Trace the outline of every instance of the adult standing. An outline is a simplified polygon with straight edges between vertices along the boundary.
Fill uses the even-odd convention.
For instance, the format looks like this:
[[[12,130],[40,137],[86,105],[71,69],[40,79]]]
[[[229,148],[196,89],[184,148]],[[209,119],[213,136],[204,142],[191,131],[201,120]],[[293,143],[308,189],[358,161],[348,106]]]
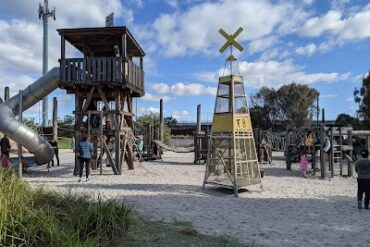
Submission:
[[[58,156],[59,152],[58,145],[57,141],[52,138],[51,138],[49,142],[53,148],[54,150],[54,154],[56,158],[57,162],[57,166],[61,165],[59,163],[59,154]],[[52,161],[52,166],[54,166],[54,156],[52,160],[51,163]]]
[[[79,172],[79,182],[81,182],[81,180],[83,172],[84,165],[85,165],[86,173],[86,182],[89,181],[90,163],[90,161],[92,157],[93,149],[93,145],[88,141],[86,136],[83,136],[82,138],[82,142],[80,142],[77,146],[76,153],[77,151],[77,156],[79,160],[80,167]]]
[[[369,162],[368,157],[369,153],[368,150],[362,150],[361,153],[362,159],[356,162],[355,171],[357,172],[358,176],[357,180],[358,184],[358,194],[357,192],[358,208],[362,210],[362,202],[364,192],[365,194],[365,199],[364,203],[365,209],[369,209],[370,193],[370,160]]]
[[[10,150],[11,146],[10,147],[10,142],[6,135],[4,135],[4,136],[0,141],[1,154],[2,166],[4,167],[8,167],[10,162],[9,155]]]

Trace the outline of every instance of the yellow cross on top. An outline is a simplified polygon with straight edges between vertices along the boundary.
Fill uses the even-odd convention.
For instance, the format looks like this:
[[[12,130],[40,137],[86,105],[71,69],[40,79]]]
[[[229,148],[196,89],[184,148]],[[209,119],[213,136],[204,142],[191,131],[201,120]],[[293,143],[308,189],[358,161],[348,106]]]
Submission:
[[[241,52],[243,51],[243,47],[235,40],[238,35],[243,31],[243,28],[241,27],[239,27],[237,31],[232,35],[227,34],[222,28],[219,31],[220,34],[225,37],[227,41],[226,42],[219,50],[221,54],[222,53],[231,45],[235,46],[235,48],[236,48]]]

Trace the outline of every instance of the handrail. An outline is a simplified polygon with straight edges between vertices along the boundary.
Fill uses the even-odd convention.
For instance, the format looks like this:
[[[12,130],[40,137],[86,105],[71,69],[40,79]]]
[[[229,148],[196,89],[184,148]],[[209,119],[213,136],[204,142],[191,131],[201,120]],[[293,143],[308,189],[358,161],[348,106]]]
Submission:
[[[74,58],[60,59],[60,83],[71,84],[82,84],[92,82],[103,82],[126,83],[132,85],[135,89],[144,90],[144,73],[141,68],[130,60],[125,63],[122,57],[87,57],[85,58]]]

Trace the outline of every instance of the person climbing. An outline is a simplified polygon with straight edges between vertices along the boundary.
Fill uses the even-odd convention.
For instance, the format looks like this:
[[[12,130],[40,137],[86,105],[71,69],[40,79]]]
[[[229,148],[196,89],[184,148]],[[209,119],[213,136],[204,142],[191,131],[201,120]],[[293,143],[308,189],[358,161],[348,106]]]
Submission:
[[[85,164],[86,174],[86,182],[89,181],[90,163],[90,161],[92,157],[93,149],[93,145],[88,141],[86,136],[83,136],[82,138],[82,142],[79,143],[76,150],[77,156],[79,160],[80,167],[79,172],[79,182],[81,182],[81,178],[82,178],[84,164]]]
[[[357,197],[358,205],[358,209],[362,209],[362,204],[363,194],[365,193],[364,203],[365,209],[369,209],[370,193],[370,160],[369,162],[368,157],[369,153],[368,150],[362,150],[361,153],[362,159],[356,162],[355,169],[358,175],[357,178],[358,188]]]
[[[2,167],[4,168],[8,168],[10,164],[9,154],[10,150],[11,147],[10,142],[6,135],[4,135],[4,136],[0,141],[1,155]]]

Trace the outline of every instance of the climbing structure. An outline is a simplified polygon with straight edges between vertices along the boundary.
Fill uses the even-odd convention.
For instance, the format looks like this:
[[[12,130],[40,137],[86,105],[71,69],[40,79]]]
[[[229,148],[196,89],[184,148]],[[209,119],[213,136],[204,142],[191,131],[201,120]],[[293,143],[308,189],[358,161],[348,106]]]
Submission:
[[[244,88],[243,77],[238,75],[229,75],[220,77],[217,91],[211,135],[208,149],[207,166],[204,180],[204,184],[213,184],[234,189],[236,197],[239,189],[244,188],[250,185],[261,184],[261,178],[255,145],[252,126]],[[235,57],[231,54],[228,59],[229,62],[235,61]],[[233,39],[237,36],[236,35],[228,36]],[[236,40],[226,42],[232,44]]]
[[[58,31],[61,37],[61,50],[59,87],[66,89],[68,94],[75,94],[75,115],[76,145],[83,135],[87,135],[94,146],[94,156],[92,162],[93,169],[98,164],[102,164],[102,156],[106,155],[115,174],[121,174],[123,161],[127,162],[129,169],[133,169],[133,107],[132,102],[134,97],[140,97],[144,95],[144,82],[143,59],[145,53],[126,27],[106,27],[100,28],[60,29]],[[66,58],[66,40],[82,54],[82,58]]]

